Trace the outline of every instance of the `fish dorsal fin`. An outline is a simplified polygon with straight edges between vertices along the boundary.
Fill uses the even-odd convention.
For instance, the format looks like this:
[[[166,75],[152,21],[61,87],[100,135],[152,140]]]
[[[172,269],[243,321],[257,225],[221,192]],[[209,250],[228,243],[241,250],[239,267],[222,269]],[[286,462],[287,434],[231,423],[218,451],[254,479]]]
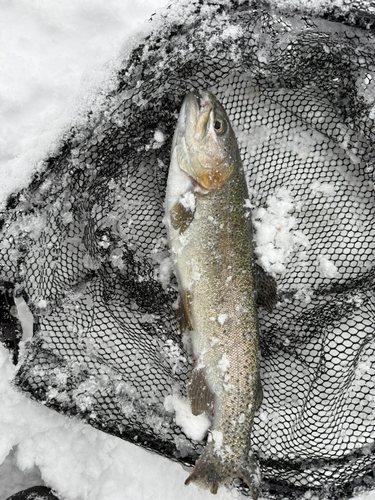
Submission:
[[[199,415],[205,412],[210,416],[213,416],[214,408],[214,397],[206,379],[205,370],[204,368],[195,368],[192,371],[190,379],[187,385],[187,391],[191,404],[192,413],[195,415]]]
[[[256,297],[258,306],[264,307],[267,311],[272,312],[273,309],[277,302],[277,284],[275,279],[270,275],[264,271],[262,267],[255,263],[254,268],[254,272],[256,288]]]
[[[194,217],[195,211],[195,196],[192,191],[188,191],[174,204],[170,210],[170,214],[171,224],[174,229],[179,230],[180,235],[188,228]]]

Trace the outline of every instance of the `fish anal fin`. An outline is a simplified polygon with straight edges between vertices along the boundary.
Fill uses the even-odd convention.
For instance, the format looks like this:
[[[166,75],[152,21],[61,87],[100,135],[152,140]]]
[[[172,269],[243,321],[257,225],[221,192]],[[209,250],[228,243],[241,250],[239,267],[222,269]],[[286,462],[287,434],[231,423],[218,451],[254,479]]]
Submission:
[[[172,227],[176,230],[179,230],[180,234],[184,232],[188,228],[194,217],[195,210],[192,210],[183,205],[180,201],[177,201],[170,210],[170,218]]]
[[[193,415],[199,415],[204,412],[213,417],[214,409],[214,396],[207,381],[204,368],[194,368],[187,386],[187,392],[191,403],[191,407]]]
[[[257,305],[265,308],[268,312],[272,312],[273,309],[277,302],[277,284],[275,279],[270,275],[264,271],[262,267],[255,263],[254,268],[255,283],[256,293]]]

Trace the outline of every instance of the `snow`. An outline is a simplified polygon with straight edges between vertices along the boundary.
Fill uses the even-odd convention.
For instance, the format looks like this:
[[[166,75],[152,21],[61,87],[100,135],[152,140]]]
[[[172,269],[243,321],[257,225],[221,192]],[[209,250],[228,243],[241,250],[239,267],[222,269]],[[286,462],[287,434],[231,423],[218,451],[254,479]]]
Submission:
[[[175,499],[177,495],[185,499],[199,499],[210,498],[208,493],[200,490],[194,486],[185,487],[183,484],[187,474],[180,465],[150,453],[140,448],[99,431],[74,419],[70,419],[31,401],[11,387],[10,381],[14,374],[14,368],[5,349],[0,347],[0,396],[2,403],[0,407],[0,461],[4,463],[0,469],[1,484],[0,499],[4,500],[8,495],[28,486],[44,483],[52,487],[66,500],[97,499],[103,500],[154,499]],[[220,499],[240,498],[235,494],[223,489],[219,494]],[[145,471],[148,477],[145,482]],[[3,480],[6,473],[7,481]],[[21,476],[20,471],[26,471]],[[10,452],[9,458],[4,460]]]
[[[187,398],[183,398],[177,394],[166,397],[164,405],[167,411],[174,411],[176,415],[176,422],[182,429],[185,435],[195,440],[199,441],[203,440],[207,433],[208,429],[211,424],[210,420],[205,413],[196,416],[192,414],[190,403]]]
[[[276,189],[274,194],[269,197],[267,201],[267,208],[262,207],[253,211],[253,223],[256,230],[254,237],[255,243],[255,253],[258,258],[258,262],[271,276],[276,276],[285,272],[287,264],[293,252],[309,247],[309,241],[306,235],[299,231],[294,229],[297,220],[292,215],[293,210],[297,209],[298,205],[293,198],[290,192],[285,186]]]
[[[0,65],[0,121],[1,125],[0,148],[0,206],[10,193],[27,185],[45,157],[56,149],[60,139],[73,122],[85,119],[85,111],[94,103],[99,103],[113,84],[113,75],[121,60],[142,35],[149,30],[149,17],[167,5],[168,0],[77,0],[70,2],[35,0],[16,0],[0,4]],[[51,487],[65,500],[174,500],[213,499],[209,492],[198,489],[195,485],[183,486],[188,473],[178,464],[93,428],[75,419],[66,417],[32,401],[12,386],[15,371],[8,352],[0,345],[0,500],[24,488],[43,483]],[[258,231],[258,255],[265,267],[275,274],[283,272],[289,257],[288,249],[308,248],[308,239],[293,229],[292,211],[295,207],[286,190],[275,193],[264,212],[255,214],[256,223],[262,224],[263,232]],[[204,415],[194,418],[186,400],[173,396],[166,404],[176,415],[177,421],[186,434],[201,440],[210,422]],[[171,262],[166,258],[160,262],[160,279],[165,286],[170,282]],[[173,345],[165,345],[165,355],[178,371],[179,353]],[[311,189],[325,196],[334,195],[334,185],[314,183]],[[220,488],[216,500],[244,498],[236,491]],[[306,136],[294,141],[293,147],[307,154],[310,138]],[[323,256],[319,262],[323,271],[331,275],[335,271],[327,258]],[[36,238],[43,221],[31,220],[30,229]],[[153,138],[159,145],[165,141],[162,131],[156,130]],[[226,36],[233,38],[239,35],[236,26],[227,28]],[[375,491],[361,496],[355,500],[375,500]],[[308,5],[313,10],[319,10],[324,0],[316,0]],[[279,5],[288,8],[295,0],[277,0]],[[96,263],[87,258],[87,268],[95,269]],[[121,267],[121,255],[113,254],[113,259]],[[32,321],[26,309],[23,313],[26,323]],[[341,5],[341,0],[336,0],[330,4]],[[72,216],[67,210],[65,222]],[[181,192],[173,194],[177,200]],[[221,436],[214,436],[216,444]]]
[[[53,488],[66,500],[126,500],[130,498],[139,500],[147,498],[173,500],[178,495],[185,500],[210,499],[210,494],[192,485],[187,488],[183,484],[188,474],[180,465],[95,429],[72,418],[68,418],[32,401],[25,395],[14,389],[11,383],[15,372],[8,352],[0,345],[0,479],[0,499],[5,500],[10,494],[33,485],[44,484]],[[203,437],[209,425],[209,419],[204,415],[193,417],[187,401],[175,398],[172,404],[178,416],[178,422],[186,431],[197,439]],[[218,494],[218,499],[240,499],[239,493],[222,488]],[[147,482],[144,474],[147,470]]]
[[[180,202],[186,210],[191,210],[189,211],[194,212],[196,204],[196,199],[194,194],[192,191],[188,191],[180,198]]]
[[[154,137],[155,141],[162,144],[165,140],[164,135],[160,130],[156,130],[154,134]]]
[[[183,365],[185,358],[181,352],[180,347],[171,340],[173,339],[167,339],[164,346],[164,352],[167,360],[171,366],[173,373],[179,373],[180,369],[180,365]]]
[[[333,263],[333,262],[328,259],[328,257],[322,255],[318,257],[318,258],[321,275],[328,278],[334,278],[338,276],[338,272],[337,268]]]
[[[156,278],[159,280],[163,287],[163,288],[167,288],[167,287],[170,283],[171,278],[172,274],[173,264],[169,256],[167,257],[166,257],[161,261],[158,269]]]
[[[217,366],[219,370],[223,371],[221,372],[226,372],[228,369],[230,365],[230,362],[228,357],[226,353],[224,353],[219,361]]]
[[[218,315],[218,318],[217,318],[220,325],[224,325],[224,324],[226,320],[228,315],[224,313],[222,313]]]
[[[218,452],[222,447],[223,440],[223,436],[222,432],[213,430],[214,431],[211,431],[208,438],[208,442],[213,441],[214,441],[214,448],[215,452]]]
[[[287,11],[291,9],[298,9],[310,14],[314,14],[324,12],[333,8],[338,7],[346,11],[350,11],[350,2],[346,2],[342,0],[331,0],[328,2],[325,0],[312,0],[308,2],[304,0],[275,0],[275,4],[279,8]]]
[[[128,53],[139,37],[138,32],[148,32],[150,23],[146,22],[154,12],[167,5],[167,0],[153,0],[125,1],[79,0],[74,2],[18,0],[14,2],[1,2],[0,31],[1,52],[0,57],[1,72],[0,81],[0,113],[2,121],[0,143],[0,171],[2,179],[0,195],[2,200],[17,188],[27,185],[32,174],[45,156],[53,151],[64,130],[68,129],[73,120],[76,124],[79,116],[83,117],[87,108],[111,87],[113,75],[122,57]],[[156,140],[161,141],[163,137],[156,133]]]
[[[335,194],[336,190],[335,185],[331,183],[322,183],[318,181],[313,181],[315,182],[311,183],[310,188],[315,193],[319,192],[326,196],[331,196]]]

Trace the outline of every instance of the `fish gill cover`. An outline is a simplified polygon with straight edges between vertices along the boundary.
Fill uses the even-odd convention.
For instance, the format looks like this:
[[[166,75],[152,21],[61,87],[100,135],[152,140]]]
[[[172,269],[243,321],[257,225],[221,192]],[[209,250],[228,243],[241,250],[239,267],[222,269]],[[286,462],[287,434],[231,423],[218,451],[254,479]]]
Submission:
[[[356,487],[373,488],[375,420],[374,267],[375,228],[374,223],[375,16],[370,2],[319,3],[301,7],[291,2],[192,1],[176,3],[154,19],[155,28],[132,52],[117,75],[117,86],[87,118],[86,124],[69,130],[56,156],[49,158],[28,188],[10,198],[2,216],[0,252],[3,300],[3,325],[8,347],[19,342],[19,325],[14,318],[4,327],[5,318],[14,317],[15,304],[8,291],[12,288],[26,299],[34,317],[34,336],[21,346],[15,383],[35,399],[60,412],[77,417],[102,430],[155,451],[187,465],[192,465],[204,446],[199,429],[188,430],[188,417],[178,414],[192,362],[179,333],[175,310],[178,293],[167,247],[163,205],[173,132],[183,96],[192,89],[209,89],[225,107],[238,138],[250,194],[249,204],[256,229],[255,250],[259,264],[277,279],[279,302],[272,314],[260,309],[261,375],[265,399],[254,421],[252,446],[261,464],[264,497],[295,498],[309,491],[318,497],[349,498]],[[237,486],[246,494],[248,489],[236,479]]]

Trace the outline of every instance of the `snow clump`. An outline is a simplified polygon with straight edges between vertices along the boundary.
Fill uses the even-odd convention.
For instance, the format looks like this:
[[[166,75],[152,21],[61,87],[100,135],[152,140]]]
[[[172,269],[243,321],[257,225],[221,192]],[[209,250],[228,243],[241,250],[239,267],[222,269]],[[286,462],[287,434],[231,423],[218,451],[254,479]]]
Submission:
[[[297,219],[290,214],[297,207],[288,188],[282,187],[274,191],[276,192],[267,199],[267,208],[261,207],[253,211],[253,222],[255,230],[255,253],[258,258],[258,262],[264,270],[274,277],[285,272],[287,264],[292,253],[302,247],[306,248],[309,247],[309,240],[302,232],[294,229]]]
[[[327,257],[321,254],[318,258],[320,272],[323,277],[332,278],[338,277],[338,270],[336,266]]]
[[[175,412],[175,416],[176,424],[179,425],[187,437],[197,441],[200,441],[204,439],[211,424],[210,420],[205,413],[196,416],[192,413],[189,400],[178,395],[174,394],[175,395],[170,395],[165,398],[164,405],[165,409],[170,412]]]

